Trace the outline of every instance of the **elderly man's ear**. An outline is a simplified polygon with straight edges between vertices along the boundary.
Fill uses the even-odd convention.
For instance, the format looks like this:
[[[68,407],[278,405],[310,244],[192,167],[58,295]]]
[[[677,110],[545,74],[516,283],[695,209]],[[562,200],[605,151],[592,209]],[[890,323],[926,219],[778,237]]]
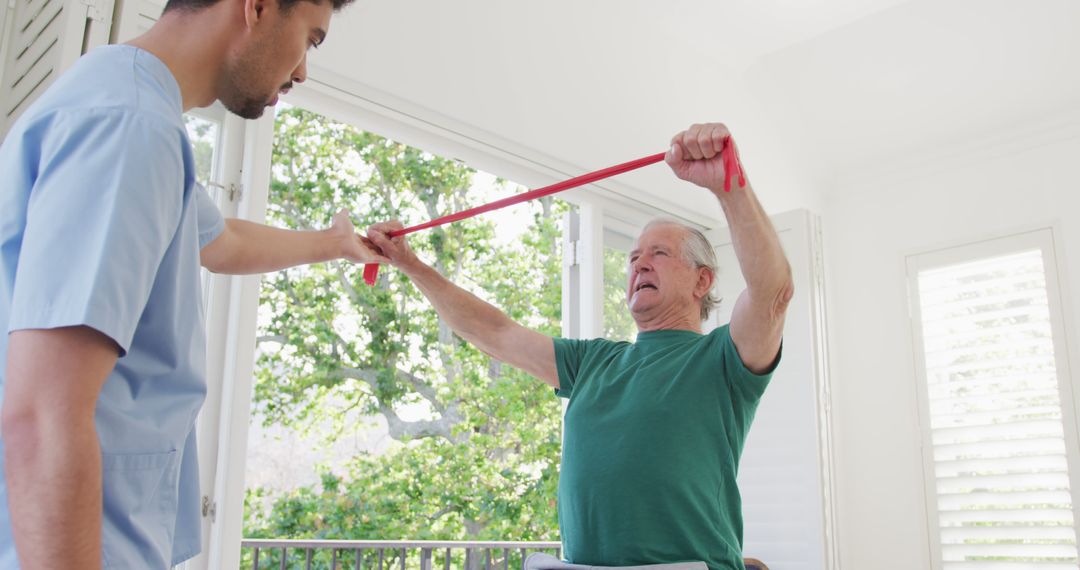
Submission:
[[[707,296],[713,285],[715,280],[715,276],[710,268],[702,267],[698,269],[699,278],[694,290],[696,298],[703,298]]]

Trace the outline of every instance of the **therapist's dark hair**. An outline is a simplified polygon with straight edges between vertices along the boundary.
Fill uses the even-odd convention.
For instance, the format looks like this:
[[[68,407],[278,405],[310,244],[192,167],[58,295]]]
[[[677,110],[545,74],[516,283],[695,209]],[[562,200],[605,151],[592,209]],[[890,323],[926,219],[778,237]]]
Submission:
[[[164,13],[177,10],[182,10],[194,12],[214,5],[222,0],[168,0],[164,9]],[[326,2],[331,3],[335,12],[340,10],[355,0],[278,0],[279,7],[282,12],[287,14],[298,2],[308,2],[319,4]]]

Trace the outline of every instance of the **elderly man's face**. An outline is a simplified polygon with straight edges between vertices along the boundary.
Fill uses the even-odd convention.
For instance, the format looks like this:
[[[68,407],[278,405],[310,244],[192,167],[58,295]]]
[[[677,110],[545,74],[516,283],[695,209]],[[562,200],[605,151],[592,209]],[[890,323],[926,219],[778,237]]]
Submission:
[[[646,230],[639,237],[629,256],[628,284],[626,297],[629,308],[636,321],[659,319],[678,318],[685,313],[695,316],[699,314],[699,301],[695,296],[695,287],[699,280],[699,270],[683,257],[684,229],[673,225],[657,225]]]

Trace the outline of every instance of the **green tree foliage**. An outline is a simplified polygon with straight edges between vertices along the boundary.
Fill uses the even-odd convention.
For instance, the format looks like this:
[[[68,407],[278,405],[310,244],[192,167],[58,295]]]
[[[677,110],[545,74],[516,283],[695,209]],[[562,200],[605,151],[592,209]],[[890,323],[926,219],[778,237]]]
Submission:
[[[604,248],[604,304],[603,311],[604,339],[634,341],[637,333],[636,325],[627,306],[626,296],[629,264],[627,253],[616,249]]]
[[[403,444],[384,454],[356,456],[345,474],[322,473],[322,484],[273,498],[261,489],[248,490],[244,536],[272,538],[558,540],[555,505],[560,445],[560,406],[550,389],[530,376],[490,359],[454,335],[403,274],[384,266],[374,288],[362,283],[362,267],[335,262],[269,274],[263,281],[254,404],[263,420],[304,431],[328,417],[337,419],[334,436],[349,435],[357,428],[342,421],[348,411],[385,417],[391,437]],[[472,184],[476,172],[455,161],[444,159],[293,107],[278,113],[267,223],[295,229],[325,228],[338,208],[348,208],[357,227],[397,218],[407,225],[463,209],[491,198]],[[560,333],[561,286],[560,219],[566,205],[549,200],[518,206],[531,209],[531,222],[517,241],[498,240],[491,218],[476,218],[409,236],[413,249],[440,272],[498,306],[520,322],[550,335]],[[405,407],[427,410],[422,419],[402,415]],[[500,181],[501,195],[518,189]]]
[[[196,180],[205,186],[210,180],[213,164],[213,157],[217,139],[218,124],[192,115],[185,115],[184,119],[189,138],[193,146],[196,170]]]

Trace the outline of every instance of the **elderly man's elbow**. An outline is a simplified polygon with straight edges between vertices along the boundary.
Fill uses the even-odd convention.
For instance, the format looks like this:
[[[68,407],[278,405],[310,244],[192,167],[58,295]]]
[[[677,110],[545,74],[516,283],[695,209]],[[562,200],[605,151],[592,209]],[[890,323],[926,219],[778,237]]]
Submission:
[[[786,264],[782,279],[779,280],[774,297],[774,307],[773,311],[775,316],[783,316],[786,312],[795,293],[795,286],[791,270],[790,265]]]

